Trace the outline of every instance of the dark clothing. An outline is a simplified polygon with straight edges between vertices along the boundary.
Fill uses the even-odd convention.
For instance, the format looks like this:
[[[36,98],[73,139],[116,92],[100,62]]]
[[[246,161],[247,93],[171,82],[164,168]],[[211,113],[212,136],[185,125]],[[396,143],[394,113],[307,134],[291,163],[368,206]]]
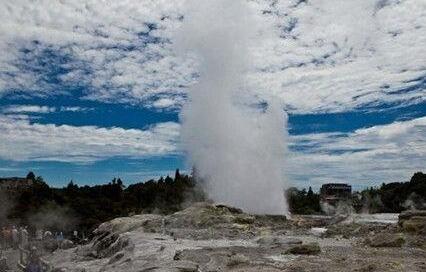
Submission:
[[[39,256],[37,253],[36,249],[33,249],[29,257],[29,261],[25,269],[25,272],[43,272],[41,261]]]
[[[30,261],[26,267],[25,270],[25,272],[43,272],[42,269],[41,263],[39,262],[34,262]]]

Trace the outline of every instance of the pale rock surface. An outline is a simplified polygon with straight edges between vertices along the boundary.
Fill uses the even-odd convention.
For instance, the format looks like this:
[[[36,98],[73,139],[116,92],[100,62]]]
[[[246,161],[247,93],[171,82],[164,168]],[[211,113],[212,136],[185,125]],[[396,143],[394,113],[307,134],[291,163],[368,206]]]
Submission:
[[[400,247],[367,247],[364,242],[368,238],[374,239],[378,233],[385,232],[393,237],[401,235],[410,240],[411,234],[399,234],[396,224],[361,222],[341,224],[342,220],[319,216],[313,217],[298,216],[288,220],[279,216],[263,216],[244,214],[241,210],[221,205],[214,205],[206,203],[199,203],[180,212],[166,216],[146,214],[123,218],[118,218],[100,225],[94,233],[95,237],[90,244],[67,250],[56,250],[48,259],[56,269],[71,272],[109,272],[124,271],[128,272],[169,271],[173,272],[190,271],[242,271],[246,272],[269,271],[325,271],[330,272],[353,271],[424,271],[426,255],[426,251],[413,243],[407,243]],[[328,229],[325,235],[317,236],[312,233],[311,227]]]

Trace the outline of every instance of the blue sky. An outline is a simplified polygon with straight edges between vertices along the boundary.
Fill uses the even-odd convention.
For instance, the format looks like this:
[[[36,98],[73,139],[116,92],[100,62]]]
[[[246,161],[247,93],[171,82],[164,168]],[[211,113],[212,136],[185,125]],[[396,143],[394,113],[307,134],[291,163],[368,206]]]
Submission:
[[[102,183],[119,176],[127,183],[137,182],[173,173],[176,168],[188,170],[184,153],[179,146],[179,112],[186,99],[187,90],[197,79],[197,64],[192,60],[178,58],[173,52],[173,36],[185,14],[179,1],[101,1],[17,1],[0,5],[0,176],[23,176],[31,169],[54,186],[61,186],[73,180],[80,184]],[[426,171],[426,51],[425,47],[426,5],[420,1],[348,1],[344,3],[331,1],[277,1],[257,0],[251,2],[268,25],[268,31],[276,35],[255,50],[254,69],[250,72],[248,84],[257,97],[271,96],[280,101],[288,115],[289,149],[285,169],[291,185],[319,187],[324,182],[349,182],[358,188],[393,181],[408,180],[415,171]]]

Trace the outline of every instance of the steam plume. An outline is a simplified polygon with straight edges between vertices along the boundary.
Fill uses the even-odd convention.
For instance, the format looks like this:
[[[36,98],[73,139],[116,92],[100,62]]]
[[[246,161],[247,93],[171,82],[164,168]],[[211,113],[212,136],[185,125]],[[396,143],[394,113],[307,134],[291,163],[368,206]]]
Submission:
[[[182,142],[192,164],[196,166],[198,175],[203,179],[210,198],[217,202],[221,202],[236,206],[253,213],[287,214],[287,205],[284,199],[284,176],[282,170],[284,166],[286,116],[280,104],[267,101],[261,106],[254,106],[250,101],[253,96],[246,85],[247,72],[251,69],[251,49],[255,42],[260,42],[257,36],[261,31],[257,17],[245,0],[193,0],[186,3],[187,10],[182,27],[176,38],[177,51],[181,53],[193,53],[199,61],[200,78],[197,84],[191,88],[189,95],[190,101],[181,112],[182,130]]]
[[[8,217],[9,211],[13,206],[13,202],[9,196],[5,192],[1,191],[0,192],[0,225],[8,223]]]

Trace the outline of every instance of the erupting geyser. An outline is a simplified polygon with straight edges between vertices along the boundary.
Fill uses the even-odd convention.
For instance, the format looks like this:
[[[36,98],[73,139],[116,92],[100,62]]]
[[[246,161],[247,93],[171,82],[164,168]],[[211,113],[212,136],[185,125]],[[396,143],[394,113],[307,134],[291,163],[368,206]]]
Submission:
[[[285,182],[283,170],[286,145],[285,137],[286,117],[281,105],[264,98],[265,103],[257,107],[250,103],[252,95],[246,83],[247,73],[252,66],[250,62],[252,45],[259,41],[256,37],[259,32],[259,22],[246,0],[188,0],[183,26],[176,37],[176,47],[179,54],[187,53],[194,54],[200,62],[199,69],[200,76],[197,84],[190,89],[188,102],[181,113],[182,129],[182,142],[192,164],[196,166],[198,175],[204,180],[207,192],[214,201],[236,206],[253,213],[286,214],[288,210],[284,195]]]

